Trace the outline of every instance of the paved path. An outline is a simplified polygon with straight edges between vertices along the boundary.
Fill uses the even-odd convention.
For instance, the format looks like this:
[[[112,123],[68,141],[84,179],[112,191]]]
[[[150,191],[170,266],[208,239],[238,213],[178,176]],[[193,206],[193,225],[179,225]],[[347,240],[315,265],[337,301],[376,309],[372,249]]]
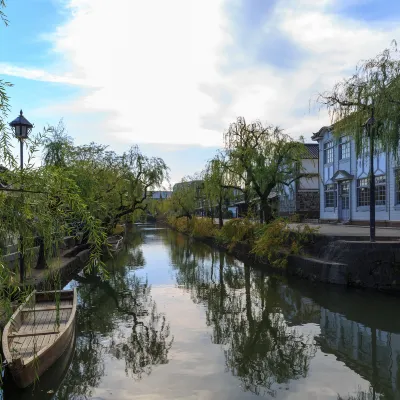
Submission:
[[[323,235],[334,236],[350,236],[369,237],[369,226],[344,225],[336,224],[315,224],[309,223],[308,225],[312,227],[319,227],[319,233]],[[391,238],[396,237],[400,238],[400,228],[394,228],[376,227],[376,237],[379,238],[389,237]],[[289,225],[294,228],[303,224],[296,224],[294,223]],[[218,224],[218,219],[215,219],[215,223]],[[224,219],[224,223],[230,220]]]
[[[331,224],[308,224],[310,227],[319,227],[319,233],[324,235],[333,236],[362,236],[369,237],[370,231],[369,226],[363,226]],[[376,237],[380,238],[385,237],[400,237],[400,228],[388,228],[376,227]],[[291,226],[295,227],[303,224],[290,224]]]

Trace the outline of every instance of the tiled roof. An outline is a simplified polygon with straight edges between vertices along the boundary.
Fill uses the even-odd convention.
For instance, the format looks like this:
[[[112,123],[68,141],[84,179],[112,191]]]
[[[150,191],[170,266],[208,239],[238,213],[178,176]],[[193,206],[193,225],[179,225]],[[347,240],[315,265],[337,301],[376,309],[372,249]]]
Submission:
[[[318,159],[319,157],[319,146],[318,144],[310,143],[305,143],[305,144],[307,151],[307,155],[303,158],[307,158]]]
[[[332,125],[330,126],[324,126],[317,132],[313,133],[312,138],[312,140],[314,140],[318,141],[318,139],[321,139],[325,133],[331,131],[333,127]]]

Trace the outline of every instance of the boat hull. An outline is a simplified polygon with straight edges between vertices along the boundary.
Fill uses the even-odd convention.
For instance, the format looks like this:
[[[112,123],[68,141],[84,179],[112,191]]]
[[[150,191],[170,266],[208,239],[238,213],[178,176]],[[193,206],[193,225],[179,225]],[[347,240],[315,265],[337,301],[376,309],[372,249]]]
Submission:
[[[52,342],[42,348],[36,353],[27,358],[14,356],[11,354],[10,343],[8,336],[12,336],[13,334],[10,323],[7,324],[3,333],[3,349],[8,365],[9,370],[17,386],[21,388],[25,388],[32,384],[50,367],[55,363],[69,346],[74,335],[75,331],[76,297],[76,292],[74,289],[73,294],[73,304],[71,308],[71,313],[64,329],[60,329],[57,334],[51,333]],[[37,329],[35,334],[31,335],[33,341],[37,340],[39,342],[46,331]],[[16,319],[17,321],[27,303],[25,303],[16,311],[11,320]],[[40,301],[35,307],[40,307]]]
[[[70,343],[58,360],[46,371],[42,375],[37,385],[31,385],[23,389],[17,386],[11,373],[8,369],[5,379],[3,389],[4,395],[4,399],[35,400],[51,399],[54,393],[59,389],[69,369],[74,355],[76,335],[76,330],[74,330]]]

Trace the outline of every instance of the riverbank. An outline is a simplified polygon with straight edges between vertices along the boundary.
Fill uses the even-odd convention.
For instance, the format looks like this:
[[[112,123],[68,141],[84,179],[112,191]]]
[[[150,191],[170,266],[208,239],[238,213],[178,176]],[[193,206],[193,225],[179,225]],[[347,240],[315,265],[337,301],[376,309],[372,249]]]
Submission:
[[[337,236],[330,234],[323,234],[303,224],[301,230],[298,223],[294,230],[292,224],[284,223],[273,230],[262,241],[256,233],[242,235],[244,240],[227,241],[228,237],[222,238],[229,229],[223,228],[223,233],[218,229],[209,229],[205,235],[200,234],[204,229],[199,229],[194,222],[192,230],[180,228],[169,221],[168,225],[172,228],[219,249],[229,252],[241,261],[247,260],[261,265],[265,268],[311,281],[360,288],[367,288],[388,293],[400,294],[400,248],[398,238],[390,231],[391,235],[373,243],[369,242],[367,237],[355,235]],[[279,228],[291,232],[282,234]],[[237,231],[232,234],[237,234],[236,239],[241,236]],[[267,246],[263,252],[263,245]]]

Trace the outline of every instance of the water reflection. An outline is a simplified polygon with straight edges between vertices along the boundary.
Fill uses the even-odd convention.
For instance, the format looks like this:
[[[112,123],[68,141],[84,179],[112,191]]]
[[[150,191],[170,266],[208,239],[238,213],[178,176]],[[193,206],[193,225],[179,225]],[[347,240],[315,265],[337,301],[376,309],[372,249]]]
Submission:
[[[177,283],[190,289],[193,300],[203,302],[206,307],[207,323],[213,328],[212,343],[223,345],[227,368],[242,381],[244,389],[258,395],[275,395],[277,385],[285,384],[294,379],[307,376],[310,359],[314,356],[315,350],[313,338],[300,332],[287,324],[280,306],[282,302],[276,280],[262,274],[258,276],[251,274],[249,265],[242,266],[234,259],[221,252],[212,251],[209,247],[196,243],[182,243],[182,238],[170,234],[169,239],[172,260],[176,270]],[[285,303],[286,308],[290,308],[290,303]]]
[[[95,273],[77,275],[71,286],[76,286],[78,291],[77,336],[73,357],[68,371],[59,390],[55,394],[57,388],[53,387],[48,393],[54,393],[46,398],[63,399],[86,399],[92,396],[105,374],[107,360],[112,359],[124,361],[125,367],[125,375],[139,381],[143,375],[149,375],[155,365],[168,363],[168,353],[172,345],[173,339],[165,316],[157,311],[157,307],[151,296],[151,286],[146,280],[136,277],[135,271],[146,264],[140,246],[142,240],[140,235],[135,235],[115,259],[108,260],[108,268],[110,275],[109,280],[103,280]],[[38,385],[25,392],[25,396],[40,396],[45,391],[41,380]]]
[[[53,384],[55,393],[48,393],[42,381],[32,394],[39,399],[161,399],[193,398],[250,400],[258,398],[367,400],[400,398],[400,322],[397,318],[398,299],[367,292],[349,291],[270,276],[253,266],[244,264],[224,253],[171,231],[146,225],[138,228],[120,253],[108,263],[110,279],[104,282],[95,274],[77,276],[72,284],[78,288],[79,308],[77,315],[77,334],[74,355],[64,379],[62,374]],[[17,398],[4,393],[4,400]]]
[[[317,350],[332,355],[370,383],[364,390],[356,390],[352,393],[341,393],[338,386],[338,399],[384,399],[400,398],[400,326],[396,317],[398,300],[374,293],[349,291],[333,288],[314,288],[308,284],[297,284],[300,290],[295,290],[281,278],[268,276],[256,270],[252,272],[249,265],[243,264],[218,251],[211,250],[206,246],[170,233],[164,237],[170,248],[170,255],[176,270],[177,282],[190,290],[193,300],[206,304],[207,323],[213,328],[212,341],[223,346],[227,368],[242,381],[244,389],[259,395],[268,394],[274,396],[282,389],[290,389],[290,381],[307,377],[310,363]],[[305,334],[305,329],[298,329],[307,324],[319,324],[320,334]],[[358,320],[350,320],[347,314]],[[311,297],[303,296],[305,291]]]

